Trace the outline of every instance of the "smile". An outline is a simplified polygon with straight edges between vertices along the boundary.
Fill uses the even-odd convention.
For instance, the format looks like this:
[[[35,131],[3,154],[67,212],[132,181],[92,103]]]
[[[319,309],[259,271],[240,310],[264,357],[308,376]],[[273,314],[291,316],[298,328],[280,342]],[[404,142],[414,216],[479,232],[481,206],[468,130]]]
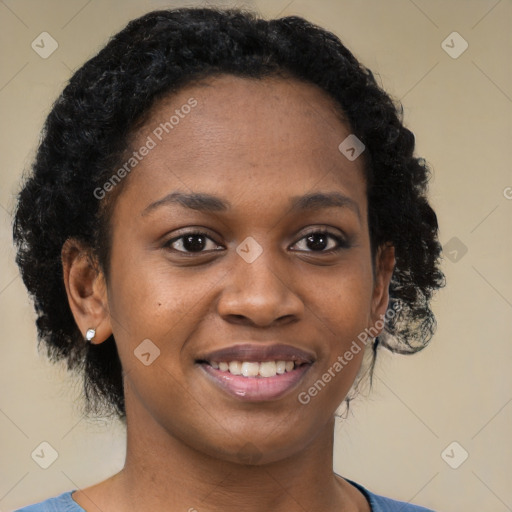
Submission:
[[[240,362],[242,361],[220,362],[208,362],[211,366],[224,372],[228,371],[233,375],[241,375],[248,378],[255,377],[267,378],[276,376],[277,374],[281,375],[294,369],[295,365],[294,361],[281,361],[248,362],[250,361]]]
[[[251,401],[265,401],[276,400],[289,393],[299,384],[313,364],[316,359],[314,352],[295,346],[281,343],[267,344],[261,343],[242,343],[229,346],[207,353],[203,353],[196,359],[196,363],[210,382],[223,392],[240,400]]]
[[[238,361],[213,363],[200,361],[200,367],[205,373],[209,380],[215,384],[219,389],[238,399],[248,401],[266,401],[278,399],[290,392],[298,385],[312,365],[311,363],[304,363],[298,364],[292,361],[266,361],[262,362],[246,361],[242,362]]]

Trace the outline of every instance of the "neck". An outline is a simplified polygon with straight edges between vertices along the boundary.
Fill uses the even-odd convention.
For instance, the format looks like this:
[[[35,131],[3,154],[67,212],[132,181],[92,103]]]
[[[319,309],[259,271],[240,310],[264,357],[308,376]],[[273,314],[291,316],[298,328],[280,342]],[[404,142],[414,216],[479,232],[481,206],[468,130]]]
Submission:
[[[131,426],[128,418],[127,454],[125,466],[120,475],[120,483],[131,509],[169,510],[169,503],[176,510],[207,512],[219,511],[228,512],[234,511],[257,512],[268,510],[275,512],[315,510],[332,511],[358,510],[359,491],[335,475],[332,470],[334,417],[310,444],[288,457],[271,463],[256,465],[231,462],[212,457],[181,442],[164,431],[160,426],[138,416],[138,421]]]
[[[333,455],[334,417],[307,443],[295,452],[272,462],[256,464],[235,462],[208,455],[205,450],[200,450],[186,444],[163,428],[146,409],[136,404],[133,408],[127,402],[127,447],[125,464],[123,470],[110,479],[96,495],[94,502],[104,510],[118,511],[139,510],[168,511],[170,506],[175,510],[194,512],[232,512],[242,510],[246,512],[260,512],[267,509],[276,512],[303,512],[309,510],[321,510],[325,512],[366,512],[370,510],[366,498],[354,487],[332,472]],[[88,512],[96,509],[92,507],[86,507]],[[84,498],[79,504],[87,504]]]

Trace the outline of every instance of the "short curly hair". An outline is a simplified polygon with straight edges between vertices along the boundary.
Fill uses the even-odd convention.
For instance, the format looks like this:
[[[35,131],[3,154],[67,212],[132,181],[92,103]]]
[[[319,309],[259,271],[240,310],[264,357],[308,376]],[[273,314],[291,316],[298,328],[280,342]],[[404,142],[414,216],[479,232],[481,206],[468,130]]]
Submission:
[[[427,345],[435,329],[435,319],[429,305],[433,292],[445,283],[439,267],[441,250],[436,216],[425,197],[430,171],[424,160],[414,156],[415,136],[404,127],[402,107],[380,88],[371,71],[360,64],[337,36],[297,16],[266,20],[246,9],[182,8],[151,12],[132,21],[97,54],[76,71],[54,105],[45,123],[40,144],[31,171],[19,194],[13,229],[18,265],[37,312],[38,346],[44,341],[50,360],[67,360],[68,368],[83,372],[86,413],[99,412],[126,419],[121,364],[113,336],[98,345],[84,342],[68,304],[63,278],[61,250],[67,238],[75,238],[90,248],[97,257],[103,271],[108,275],[110,233],[108,224],[113,200],[121,188],[100,201],[92,191],[102,186],[120,164],[134,133],[157,100],[201,79],[223,74],[259,79],[274,76],[289,77],[317,85],[335,101],[351,130],[365,145],[364,162],[367,187],[369,231],[373,258],[379,245],[391,244],[395,247],[396,264],[390,287],[390,304],[398,313],[390,316],[374,347],[380,344],[395,352],[412,354]]]

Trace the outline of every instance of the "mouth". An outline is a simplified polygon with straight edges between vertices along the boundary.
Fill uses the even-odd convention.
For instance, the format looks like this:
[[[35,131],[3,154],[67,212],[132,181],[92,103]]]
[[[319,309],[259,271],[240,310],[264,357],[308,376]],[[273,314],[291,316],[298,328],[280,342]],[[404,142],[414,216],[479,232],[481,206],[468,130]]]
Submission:
[[[197,359],[196,362],[208,378],[219,388],[231,396],[241,400],[252,401],[266,401],[278,399],[292,391],[300,382],[315,361],[314,356],[306,351],[287,345],[275,345],[267,346],[246,344],[231,347],[213,352]]]

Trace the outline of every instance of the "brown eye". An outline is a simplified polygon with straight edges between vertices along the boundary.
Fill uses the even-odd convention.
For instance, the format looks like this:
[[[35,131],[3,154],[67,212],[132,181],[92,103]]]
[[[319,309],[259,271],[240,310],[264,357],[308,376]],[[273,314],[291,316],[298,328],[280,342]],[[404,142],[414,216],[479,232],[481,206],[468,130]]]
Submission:
[[[307,235],[294,244],[300,250],[308,252],[334,252],[340,249],[348,246],[347,242],[340,236],[324,231],[315,231]]]
[[[216,250],[222,247],[204,233],[200,232],[195,232],[182,235],[173,239],[166,243],[165,247],[170,248],[178,252],[193,253],[198,253],[205,252],[208,250]]]
[[[329,241],[329,235],[322,233],[315,233],[317,234],[308,235],[306,238],[306,244],[308,248],[315,251],[320,250],[320,251],[325,250],[328,245]]]

